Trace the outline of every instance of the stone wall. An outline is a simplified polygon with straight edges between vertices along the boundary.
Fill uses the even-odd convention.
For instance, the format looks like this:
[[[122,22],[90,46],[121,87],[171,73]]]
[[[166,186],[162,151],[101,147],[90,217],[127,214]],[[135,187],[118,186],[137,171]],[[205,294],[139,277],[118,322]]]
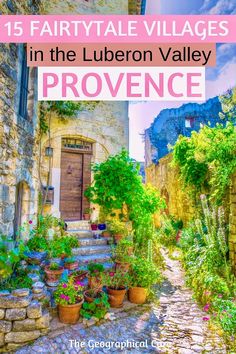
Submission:
[[[0,233],[12,235],[14,231],[14,222],[17,185],[22,184],[22,188],[26,188],[29,192],[25,200],[28,219],[37,209],[37,203],[38,171],[37,167],[38,145],[37,122],[37,112],[35,102],[36,71],[33,68],[30,72],[28,91],[28,96],[27,117],[21,117],[19,114],[19,102],[21,86],[20,87],[22,68],[23,45],[9,44],[0,44],[0,88],[1,92],[0,97]],[[11,0],[1,2],[0,9],[3,14],[28,13],[32,13],[37,12],[36,1],[29,9],[26,4],[31,2],[20,2]]]
[[[159,160],[158,164],[152,164],[146,167],[146,182],[156,186],[159,190],[162,196],[166,200],[167,208],[167,213],[184,222],[185,226],[191,221],[199,215],[198,207],[194,204],[183,190],[180,182],[178,178],[178,172],[177,168],[173,167],[171,163],[172,159],[172,154],[169,154]],[[229,220],[229,252],[232,265],[235,275],[236,273],[236,173],[232,178],[232,182],[229,194],[226,198],[225,206],[224,208],[226,212],[226,219]],[[158,216],[156,219],[156,225],[160,226],[160,220]]]
[[[13,290],[11,294],[6,291],[0,292],[0,352],[4,353],[9,351],[13,351],[22,346],[48,333],[50,325],[50,316],[48,311],[42,309],[42,305],[36,300],[32,300],[32,296],[28,289]]]

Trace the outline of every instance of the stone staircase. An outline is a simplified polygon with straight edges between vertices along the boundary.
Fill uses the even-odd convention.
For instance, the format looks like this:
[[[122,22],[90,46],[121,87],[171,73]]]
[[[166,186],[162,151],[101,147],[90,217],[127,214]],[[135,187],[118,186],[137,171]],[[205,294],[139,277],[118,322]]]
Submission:
[[[90,224],[89,221],[81,220],[83,221],[70,221],[66,222],[67,224],[67,233],[73,235],[77,235],[80,245],[80,247],[72,249],[73,254],[78,261],[81,269],[86,269],[89,262],[93,261],[97,263],[102,263],[106,269],[111,269],[114,265],[111,258],[111,247],[108,243],[109,239],[106,238],[96,239],[93,238],[93,233],[90,228]],[[96,233],[100,233],[97,230]]]

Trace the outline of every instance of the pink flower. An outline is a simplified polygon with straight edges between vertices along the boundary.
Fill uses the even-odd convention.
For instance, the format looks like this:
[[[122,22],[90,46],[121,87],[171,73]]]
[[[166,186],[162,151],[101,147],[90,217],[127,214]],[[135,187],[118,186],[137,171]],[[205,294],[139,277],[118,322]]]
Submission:
[[[210,317],[203,317],[203,319],[202,317],[203,321],[207,321],[210,320]]]
[[[67,288],[67,284],[64,283],[63,286],[63,288]]]
[[[203,311],[207,312],[208,310],[209,312],[210,304],[206,304],[203,309]]]
[[[29,220],[29,224],[32,224],[33,223],[32,220]]]
[[[219,293],[218,298],[222,298],[223,296],[224,295],[220,294]]]
[[[69,296],[65,296],[65,300],[68,301],[70,300],[70,297]]]
[[[83,285],[80,281],[76,281],[76,285],[83,286]]]
[[[114,272],[110,272],[109,275],[111,277],[112,277],[116,274]]]
[[[60,297],[61,299],[65,299],[65,295],[63,294],[61,294]]]

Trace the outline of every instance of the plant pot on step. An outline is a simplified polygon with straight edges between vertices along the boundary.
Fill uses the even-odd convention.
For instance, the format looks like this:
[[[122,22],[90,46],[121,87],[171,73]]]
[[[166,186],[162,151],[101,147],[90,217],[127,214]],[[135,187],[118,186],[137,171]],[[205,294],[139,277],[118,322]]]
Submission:
[[[97,231],[98,227],[98,225],[97,224],[93,224],[92,222],[91,227],[92,232],[93,231]]]
[[[109,287],[108,286],[107,290],[109,297],[109,302],[111,307],[116,308],[122,307],[124,300],[126,292],[126,289],[124,288],[120,288],[119,290],[113,289]]]
[[[89,221],[90,219],[90,214],[88,213],[84,213],[83,216],[84,220]]]
[[[76,261],[72,263],[66,263],[64,264],[64,268],[68,270],[76,270],[77,269],[79,264],[78,265],[78,261]]]
[[[58,313],[60,322],[67,324],[76,324],[79,319],[80,315],[80,311],[83,303],[83,300],[73,305],[58,305]]]
[[[146,288],[138,287],[133,287],[128,290],[128,298],[131,303],[140,304],[144,304],[146,302],[147,296],[147,290]]]
[[[125,262],[121,262],[117,260],[115,262],[115,266],[116,270],[119,270],[124,272],[128,272],[130,267],[130,263]]]
[[[46,266],[48,267],[45,267],[46,281],[47,285],[53,287],[58,285],[59,283],[59,281],[63,272],[64,268],[61,266],[56,270],[52,270],[51,271],[50,266]]]
[[[102,236],[105,238],[110,238],[111,237],[111,233],[110,232],[105,230],[105,231],[102,232]]]
[[[98,225],[98,230],[102,231],[106,230],[106,224],[105,223],[101,223],[99,224]]]

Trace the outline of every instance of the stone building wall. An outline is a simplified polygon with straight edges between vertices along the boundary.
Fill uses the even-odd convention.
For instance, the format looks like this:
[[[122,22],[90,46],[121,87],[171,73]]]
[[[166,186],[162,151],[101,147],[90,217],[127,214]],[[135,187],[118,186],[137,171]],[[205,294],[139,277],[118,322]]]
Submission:
[[[176,168],[172,166],[171,162],[172,160],[172,154],[169,154],[160,159],[158,164],[152,164],[146,167],[146,182],[151,184],[158,188],[163,198],[166,200],[167,208],[166,212],[177,219],[182,220],[185,226],[191,221],[199,215],[198,209],[183,190],[178,179],[178,172]],[[229,194],[226,198],[225,208],[226,214],[226,219],[229,220],[229,253],[234,272],[236,275],[236,173],[232,178],[231,188]],[[160,226],[160,220],[157,216],[155,225]]]
[[[0,44],[0,88],[1,92],[0,97],[0,233],[12,235],[14,231],[14,226],[16,198],[18,186],[21,186],[22,194],[22,204],[25,211],[24,218],[30,218],[37,208],[38,171],[37,167],[38,145],[37,122],[37,113],[35,99],[36,71],[33,68],[30,72],[28,91],[29,89],[28,97],[27,116],[23,118],[19,113],[20,86],[22,70],[23,45],[9,44]],[[8,13],[12,14],[17,13],[29,13],[29,8],[25,5],[17,1],[3,1],[0,6],[0,10],[4,14]],[[30,8],[30,12],[37,13],[37,1]],[[19,215],[19,218],[24,217]]]

